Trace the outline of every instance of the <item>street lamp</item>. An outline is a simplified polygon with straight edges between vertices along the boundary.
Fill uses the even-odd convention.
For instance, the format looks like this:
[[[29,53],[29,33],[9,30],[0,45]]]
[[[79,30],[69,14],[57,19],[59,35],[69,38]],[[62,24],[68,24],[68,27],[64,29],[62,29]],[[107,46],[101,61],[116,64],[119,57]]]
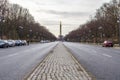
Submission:
[[[92,34],[92,42],[95,43],[94,34]]]
[[[38,39],[38,32],[36,32],[36,39]]]
[[[31,38],[30,40],[32,31],[30,28],[29,32],[30,32],[29,38],[29,42],[31,40]]]
[[[119,19],[119,47],[120,45],[120,0],[119,0],[118,7],[119,11],[118,12],[119,16],[118,21]]]
[[[19,38],[22,38],[23,27],[21,26],[19,26]],[[20,36],[20,34],[21,34],[21,35]]]
[[[91,42],[91,30],[89,30],[89,42]]]
[[[97,29],[101,30],[100,36],[101,38],[101,43],[102,41],[102,36],[103,38],[102,30],[102,26],[101,26]]]

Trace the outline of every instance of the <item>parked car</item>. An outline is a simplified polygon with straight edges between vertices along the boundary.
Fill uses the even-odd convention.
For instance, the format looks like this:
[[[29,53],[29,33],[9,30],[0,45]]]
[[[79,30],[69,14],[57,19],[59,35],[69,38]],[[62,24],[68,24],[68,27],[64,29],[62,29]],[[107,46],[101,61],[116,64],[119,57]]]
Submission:
[[[42,40],[39,42],[44,43],[49,43],[51,41],[47,40]]]
[[[15,40],[15,46],[22,46],[22,41],[20,40]]]
[[[4,48],[9,47],[8,42],[5,40],[0,40],[0,48]]]
[[[105,47],[113,47],[113,45],[114,45],[112,41],[107,41],[107,40],[103,42],[102,46]]]
[[[27,41],[26,40],[22,40],[22,45],[27,45]]]
[[[9,47],[14,47],[15,45],[15,41],[13,40],[8,40]]]

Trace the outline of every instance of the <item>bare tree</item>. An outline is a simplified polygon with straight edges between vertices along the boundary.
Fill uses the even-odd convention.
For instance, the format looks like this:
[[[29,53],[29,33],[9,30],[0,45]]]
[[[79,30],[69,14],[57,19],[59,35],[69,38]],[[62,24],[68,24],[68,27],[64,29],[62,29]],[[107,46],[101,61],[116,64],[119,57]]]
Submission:
[[[76,37],[73,38],[76,39],[77,42],[78,36],[75,35],[79,35],[77,34],[81,35],[79,36],[82,41],[87,42],[85,41],[90,42],[90,41],[93,42],[103,42],[101,41],[108,39],[112,39],[114,42],[118,42],[118,24],[117,22],[119,13],[118,15],[118,13],[119,9],[118,11],[118,6],[117,6],[118,4],[117,0],[113,0],[108,3],[103,4],[96,12],[96,15],[93,17],[95,18],[93,18],[87,22],[86,23],[86,24],[79,26],[81,27],[76,30],[70,32],[70,34],[69,34],[64,38],[68,38],[68,36],[71,40],[72,36],[76,36]]]

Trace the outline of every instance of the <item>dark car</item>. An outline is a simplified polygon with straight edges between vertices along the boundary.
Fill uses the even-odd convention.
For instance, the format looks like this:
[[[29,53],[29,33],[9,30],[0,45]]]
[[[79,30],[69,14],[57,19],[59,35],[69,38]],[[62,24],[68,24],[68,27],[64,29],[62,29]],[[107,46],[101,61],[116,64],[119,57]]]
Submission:
[[[20,40],[15,40],[15,46],[22,46],[22,41]]]
[[[6,40],[0,40],[0,48],[4,48],[9,47],[9,46]]]
[[[113,47],[113,45],[114,45],[112,41],[104,41],[102,45],[104,47]]]

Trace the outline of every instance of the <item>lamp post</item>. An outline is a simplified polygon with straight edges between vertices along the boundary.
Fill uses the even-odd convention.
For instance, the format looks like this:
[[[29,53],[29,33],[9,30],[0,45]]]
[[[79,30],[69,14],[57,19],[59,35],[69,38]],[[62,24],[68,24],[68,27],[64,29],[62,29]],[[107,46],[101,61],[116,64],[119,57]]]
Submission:
[[[23,27],[21,26],[19,26],[19,38],[22,38]],[[20,36],[20,34],[21,34],[21,35]]]
[[[119,12],[118,10],[119,18],[118,16],[119,27],[119,47],[120,45],[120,0],[119,0],[118,7]]]
[[[89,42],[91,42],[91,30],[89,30]]]
[[[29,37],[29,41],[31,41],[31,36],[32,30],[30,28],[29,33],[30,31]]]
[[[101,25],[98,29],[101,31],[100,34],[101,41],[102,43],[102,38],[103,36],[102,31],[102,27]]]
[[[38,32],[36,32],[36,39],[38,39]]]
[[[92,42],[95,43],[94,34],[92,34]]]

